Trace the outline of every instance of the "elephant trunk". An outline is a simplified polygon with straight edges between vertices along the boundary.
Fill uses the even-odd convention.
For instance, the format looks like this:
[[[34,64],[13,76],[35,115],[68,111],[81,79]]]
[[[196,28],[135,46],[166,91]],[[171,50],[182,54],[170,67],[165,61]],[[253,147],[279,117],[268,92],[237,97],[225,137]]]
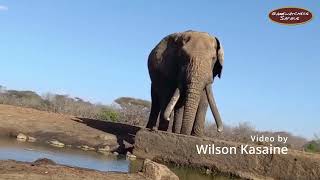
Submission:
[[[197,110],[200,99],[201,93],[201,88],[199,83],[192,83],[188,85],[186,93],[186,98],[184,112],[183,116],[183,120],[181,130],[181,134],[191,135],[191,134],[193,127],[194,122],[196,115]]]
[[[186,69],[186,81],[185,88],[186,86],[184,109],[182,126],[181,127],[181,134],[191,135],[193,128],[199,104],[201,98],[201,94],[205,87],[207,81],[212,73],[211,64],[212,60],[196,52],[191,57],[188,65]]]
[[[211,86],[211,84],[208,84],[205,89],[206,90],[206,94],[208,99],[208,102],[210,106],[210,108],[215,119],[216,124],[217,128],[218,133],[223,131],[223,127],[221,118],[219,112],[217,108],[213,94]]]

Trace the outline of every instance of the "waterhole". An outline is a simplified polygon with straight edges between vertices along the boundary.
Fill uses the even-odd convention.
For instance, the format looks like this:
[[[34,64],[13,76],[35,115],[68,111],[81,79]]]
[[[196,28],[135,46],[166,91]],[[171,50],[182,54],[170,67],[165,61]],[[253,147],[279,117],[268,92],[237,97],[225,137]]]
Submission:
[[[16,141],[15,139],[0,139],[0,160],[14,160],[28,162],[32,162],[40,158],[47,158],[52,160],[59,164],[78,167],[93,169],[101,171],[109,171],[126,172],[133,173],[141,170],[143,161],[139,159],[132,161],[126,159],[125,156],[116,156],[112,155],[108,156],[100,154],[96,152],[90,151],[84,151],[79,149],[69,148],[58,148],[54,147],[35,144],[33,143]],[[226,180],[231,178],[218,175],[209,175],[202,171],[194,169],[188,168],[176,167],[171,165],[167,165],[174,173],[178,175],[181,180]]]

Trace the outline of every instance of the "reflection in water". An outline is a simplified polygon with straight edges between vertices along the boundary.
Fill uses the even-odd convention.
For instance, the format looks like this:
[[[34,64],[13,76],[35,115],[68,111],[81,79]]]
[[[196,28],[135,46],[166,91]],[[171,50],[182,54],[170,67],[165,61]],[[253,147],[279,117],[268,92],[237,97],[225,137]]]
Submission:
[[[235,179],[235,178],[218,175],[209,175],[204,173],[199,170],[190,168],[185,168],[172,166],[168,165],[169,168],[182,180],[226,180]]]
[[[181,167],[177,167],[169,164],[166,164],[170,169],[171,170],[178,176],[180,180],[225,180],[235,179],[237,178],[225,177],[227,176],[214,175],[216,176],[206,174],[197,169]],[[137,172],[141,170],[143,164],[143,160],[136,159],[138,160],[134,161],[131,161],[129,165],[129,172]]]
[[[143,159],[137,159],[134,161],[130,161],[129,166],[129,172],[132,173],[138,172],[142,170],[143,163]]]
[[[19,142],[14,139],[0,139],[0,160],[6,160],[10,159],[19,161],[32,162],[40,158],[47,158],[52,160],[59,164],[93,169],[103,171],[131,172],[132,173],[140,171],[142,169],[143,161],[138,159],[134,161],[127,161],[124,157],[108,156],[102,155],[95,152],[85,151],[76,149],[66,148],[58,148],[49,146],[37,145],[33,143],[23,142]],[[174,173],[178,175],[181,180],[224,180],[231,179],[221,176],[217,176],[207,175],[202,173],[198,170],[187,168],[181,168],[170,165],[168,166]]]

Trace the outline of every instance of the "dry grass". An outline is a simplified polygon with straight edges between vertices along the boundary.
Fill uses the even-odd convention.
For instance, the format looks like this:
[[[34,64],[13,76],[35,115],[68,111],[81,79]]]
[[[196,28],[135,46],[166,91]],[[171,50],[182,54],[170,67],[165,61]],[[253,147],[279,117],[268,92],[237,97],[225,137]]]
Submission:
[[[34,92],[30,91],[25,91],[7,90],[2,86],[0,86],[0,104],[6,104],[18,106],[34,108],[39,110],[70,115],[87,118],[115,121],[134,125],[145,126],[148,120],[151,105],[149,101],[127,97],[122,97],[115,100],[116,105],[110,105],[94,104],[77,97],[73,98],[67,95],[52,94],[50,93],[41,96]],[[319,147],[320,152],[320,140],[319,135],[315,135],[314,141],[307,142],[306,138],[295,136],[288,132],[276,132],[266,131],[262,132],[257,130],[249,122],[244,122],[234,126],[224,125],[224,133],[217,133],[215,124],[211,124],[207,123],[205,126],[205,135],[208,137],[213,137],[230,141],[246,143],[252,143],[250,136],[253,135],[260,135],[277,137],[279,135],[288,137],[288,141],[286,145],[290,148],[301,150],[311,143],[315,143],[315,147]],[[283,146],[283,144],[274,142],[272,145]],[[262,144],[264,143],[256,142],[256,144]]]

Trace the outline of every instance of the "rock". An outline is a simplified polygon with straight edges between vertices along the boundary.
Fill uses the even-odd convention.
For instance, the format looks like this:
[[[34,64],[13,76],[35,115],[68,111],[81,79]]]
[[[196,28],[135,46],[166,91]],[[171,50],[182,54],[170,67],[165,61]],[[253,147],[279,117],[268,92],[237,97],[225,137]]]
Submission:
[[[36,140],[36,138],[29,136],[28,138],[28,142],[35,142]]]
[[[116,146],[110,147],[109,145],[105,145],[105,146],[98,148],[97,152],[98,150],[98,152],[103,154],[106,155],[112,155],[117,156],[120,154],[116,151],[119,146],[118,145]]]
[[[108,152],[106,151],[107,152],[100,151],[98,152],[101,153],[103,155],[109,156],[113,153],[110,152]]]
[[[95,148],[87,146],[88,145],[82,145],[80,148],[85,151],[91,151],[95,150]]]
[[[128,151],[126,155],[126,158],[130,160],[136,160],[136,156],[132,154]]]
[[[103,145],[97,149],[97,151],[104,154],[108,154],[110,153],[118,150],[119,146],[118,144],[116,145],[101,144]]]
[[[143,164],[143,168],[142,171],[146,177],[155,180],[179,180],[178,176],[173,173],[167,166],[154,162],[148,159],[145,159]]]
[[[20,132],[17,136],[17,140],[20,141],[24,142],[27,141],[27,136],[21,133]]]
[[[130,143],[124,140],[123,139],[123,144],[125,149],[128,149],[133,148],[133,144]]]
[[[63,147],[66,145],[64,144],[63,143],[56,140],[52,140],[48,142],[50,143],[49,144],[56,147]]]
[[[99,148],[98,147],[98,152],[110,152],[111,150],[110,146],[106,145],[106,146]]]
[[[39,165],[43,164],[48,165],[56,165],[56,164],[53,160],[46,158],[41,158],[36,160],[31,164],[35,165]]]
[[[127,154],[127,159],[132,160],[136,160],[136,156],[132,154],[128,155]]]
[[[106,141],[117,141],[117,137],[115,135],[109,134],[100,134],[98,137],[103,140]]]

